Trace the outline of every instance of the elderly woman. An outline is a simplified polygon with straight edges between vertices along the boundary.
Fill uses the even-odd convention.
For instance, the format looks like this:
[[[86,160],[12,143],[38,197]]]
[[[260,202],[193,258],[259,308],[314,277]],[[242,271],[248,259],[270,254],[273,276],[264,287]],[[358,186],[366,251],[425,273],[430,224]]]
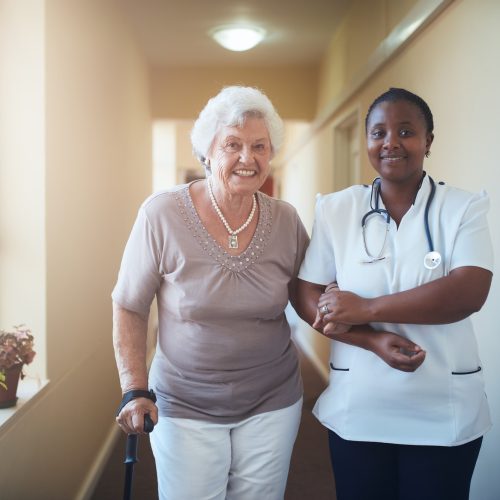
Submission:
[[[126,433],[141,433],[145,414],[149,414],[156,425],[151,437],[161,499],[283,499],[292,449],[298,429],[302,403],[302,388],[297,355],[284,311],[289,299],[294,303],[296,278],[308,241],[308,236],[294,208],[259,192],[270,171],[270,161],[282,144],[283,124],[268,98],[255,88],[228,87],[209,100],[195,124],[191,136],[194,151],[206,168],[207,178],[152,195],[142,205],[126,247],[117,283],[112,295],[114,306],[114,347],[125,404],[117,417],[118,424]],[[148,378],[146,363],[146,332],[150,305],[156,295],[158,306],[159,328],[156,352]],[[147,388],[153,388],[157,398],[155,403]]]
[[[444,500],[466,500],[483,436],[491,425],[478,351],[470,315],[480,309],[487,298],[492,278],[492,250],[486,216],[490,202],[485,192],[474,194],[435,182],[423,169],[434,138],[434,124],[431,110],[422,98],[404,89],[392,88],[374,100],[366,116],[367,155],[378,176],[371,186],[356,186],[319,198],[311,242],[299,275],[302,316],[332,338],[330,365],[330,384],[316,404],[314,412],[328,430],[338,500]],[[326,284],[333,281],[338,283],[322,294]],[[343,325],[353,326],[347,334]]]

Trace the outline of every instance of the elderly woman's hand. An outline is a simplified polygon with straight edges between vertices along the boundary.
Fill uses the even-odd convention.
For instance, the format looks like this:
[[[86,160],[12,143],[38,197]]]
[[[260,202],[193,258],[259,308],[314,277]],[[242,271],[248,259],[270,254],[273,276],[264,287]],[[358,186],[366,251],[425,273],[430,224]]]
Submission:
[[[117,423],[126,434],[144,434],[144,419],[146,414],[149,414],[154,425],[156,425],[158,418],[158,413],[157,406],[149,399],[143,397],[134,399],[124,406],[121,412],[116,418]]]
[[[324,316],[318,308],[315,320],[312,327],[327,337],[334,339],[337,335],[348,332],[351,327],[351,325],[329,321],[331,322],[325,321]]]

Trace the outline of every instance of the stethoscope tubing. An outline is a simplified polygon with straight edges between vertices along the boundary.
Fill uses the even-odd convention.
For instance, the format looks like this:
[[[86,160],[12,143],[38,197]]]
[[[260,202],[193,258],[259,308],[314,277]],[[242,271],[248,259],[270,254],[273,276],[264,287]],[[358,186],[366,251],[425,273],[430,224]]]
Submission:
[[[434,246],[430,231],[429,222],[429,210],[435,194],[436,188],[435,183],[431,176],[428,176],[431,186],[431,190],[429,195],[427,201],[424,213],[424,226],[429,248],[429,252],[434,252]]]
[[[382,255],[385,244],[390,221],[390,213],[385,209],[379,208],[380,192],[380,178],[378,177],[372,182],[372,190],[370,196],[370,210],[364,214],[361,220],[361,224],[363,239],[365,250],[370,259],[366,262],[370,263],[385,259]],[[373,214],[377,214],[381,215],[385,218],[387,226],[383,244],[378,256],[374,256],[369,252],[366,241],[365,229],[367,218]],[[436,192],[436,186],[434,181],[431,176],[428,176],[431,188],[426,204],[424,212],[424,228],[429,250],[424,259],[424,266],[428,269],[435,269],[441,262],[441,255],[435,251],[433,241],[430,230],[429,219],[429,211]]]

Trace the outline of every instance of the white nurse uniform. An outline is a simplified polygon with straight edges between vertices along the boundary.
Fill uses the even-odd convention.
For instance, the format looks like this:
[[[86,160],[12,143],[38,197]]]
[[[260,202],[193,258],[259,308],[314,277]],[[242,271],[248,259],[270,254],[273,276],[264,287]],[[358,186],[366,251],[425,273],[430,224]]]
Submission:
[[[331,342],[330,383],[315,405],[314,413],[323,424],[345,439],[404,444],[454,446],[471,441],[485,433],[491,425],[477,345],[470,317],[452,324],[430,325],[372,323],[373,329],[390,331],[406,337],[421,346],[427,352],[425,362],[413,373],[402,372],[392,368],[372,352],[336,341]],[[489,201],[487,193],[472,194],[462,190],[438,184],[428,215],[429,227],[435,248],[443,256],[440,265],[432,271],[423,266],[424,256],[429,250],[424,227],[424,211],[431,187],[426,175],[413,204],[401,221],[399,227],[391,219],[385,245],[386,219],[380,215],[371,216],[366,226],[366,242],[372,255],[383,249],[383,259],[369,263],[362,237],[361,219],[370,209],[371,186],[354,186],[340,192],[319,197],[311,242],[299,274],[302,280],[324,285],[336,280],[341,290],[350,291],[367,298],[390,294],[413,288],[446,275],[458,267],[475,266],[492,270],[493,254],[486,217]],[[384,207],[380,198],[380,209]]]

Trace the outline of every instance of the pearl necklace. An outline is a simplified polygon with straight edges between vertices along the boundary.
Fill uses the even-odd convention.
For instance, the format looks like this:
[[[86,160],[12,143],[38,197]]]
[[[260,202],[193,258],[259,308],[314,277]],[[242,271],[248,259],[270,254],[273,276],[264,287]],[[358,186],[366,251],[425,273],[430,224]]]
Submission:
[[[256,209],[257,203],[255,194],[251,197],[253,198],[252,207],[251,211],[246,221],[238,229],[234,230],[230,227],[221,210],[217,204],[212,189],[211,183],[209,179],[207,179],[208,190],[211,202],[213,207],[226,229],[229,233],[228,240],[228,245],[230,249],[238,249],[238,239],[237,235],[245,229],[249,225],[253,218]]]

